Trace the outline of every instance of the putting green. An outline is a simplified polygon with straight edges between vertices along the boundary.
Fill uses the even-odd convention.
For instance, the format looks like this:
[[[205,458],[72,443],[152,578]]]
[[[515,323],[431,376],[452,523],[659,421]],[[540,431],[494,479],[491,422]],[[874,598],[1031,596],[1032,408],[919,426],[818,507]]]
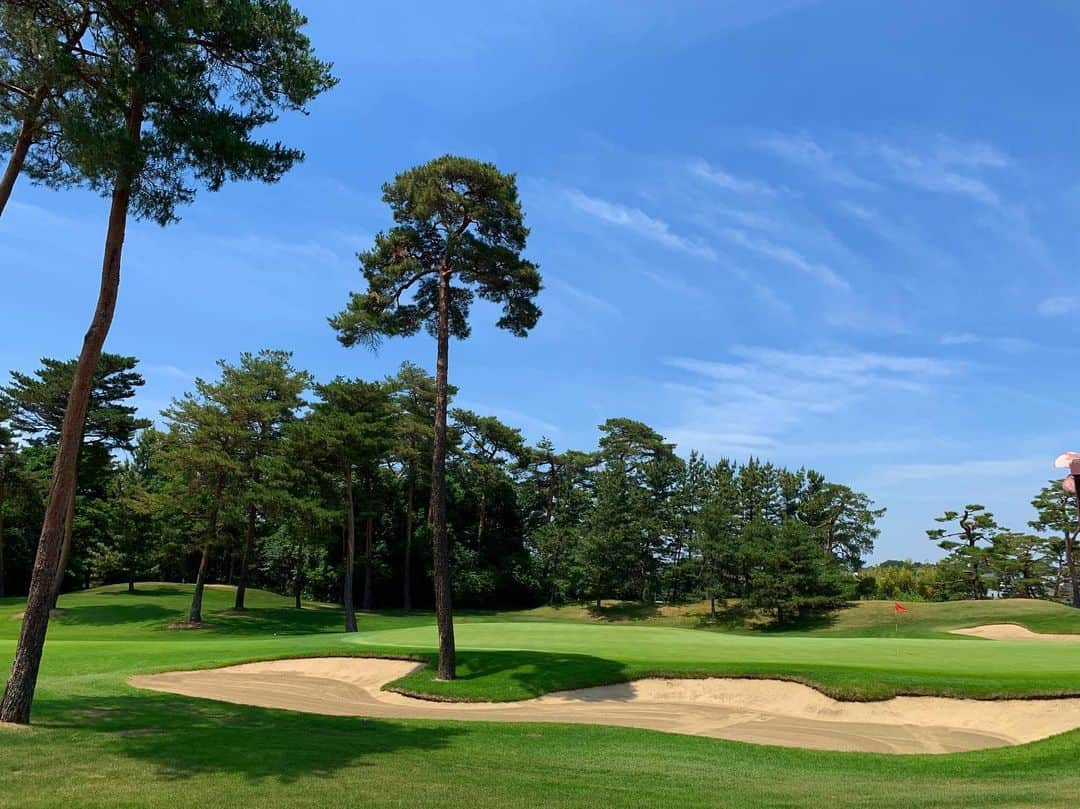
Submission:
[[[789,677],[814,684],[830,695],[844,698],[873,699],[903,694],[929,694],[982,697],[1080,694],[1080,646],[953,638],[941,639],[838,638],[825,636],[739,635],[656,627],[579,624],[502,622],[498,623],[462,623],[455,629],[458,646],[465,650],[503,653],[508,661],[517,653],[575,656],[618,664],[623,678],[686,673]],[[434,627],[422,626],[369,632],[347,639],[359,648],[427,652],[438,647]],[[449,695],[454,688],[434,681],[423,671],[403,680],[405,690]],[[512,684],[493,671],[491,681],[501,680],[500,698],[525,698],[537,692],[523,687],[509,697],[504,689]],[[484,698],[477,690],[465,683],[457,689],[463,698]],[[601,673],[598,682],[571,684],[587,685],[613,681],[615,671]],[[559,677],[552,686],[560,688],[568,685]]]

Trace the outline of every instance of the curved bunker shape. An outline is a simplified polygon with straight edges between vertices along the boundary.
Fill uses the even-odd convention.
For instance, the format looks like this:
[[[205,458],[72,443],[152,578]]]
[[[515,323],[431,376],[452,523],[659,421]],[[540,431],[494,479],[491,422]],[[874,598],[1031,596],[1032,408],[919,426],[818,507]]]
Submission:
[[[1021,625],[1004,623],[1006,624],[987,624],[969,628],[949,630],[951,634],[963,635],[995,640],[1035,641],[1042,642],[1071,643],[1080,643],[1080,634],[1070,634],[1036,633]]]
[[[946,753],[1026,743],[1080,727],[1080,698],[988,701],[931,697],[902,697],[870,703],[836,701],[805,685],[775,680],[735,679],[646,679],[630,683],[560,692],[521,702],[499,703],[462,703],[429,701],[381,690],[383,686],[421,667],[419,663],[397,660],[340,657],[267,661],[216,669],[130,677],[129,683],[139,688],[248,705],[330,715],[375,718],[577,723],[633,727],[747,742],[826,750],[892,753]]]

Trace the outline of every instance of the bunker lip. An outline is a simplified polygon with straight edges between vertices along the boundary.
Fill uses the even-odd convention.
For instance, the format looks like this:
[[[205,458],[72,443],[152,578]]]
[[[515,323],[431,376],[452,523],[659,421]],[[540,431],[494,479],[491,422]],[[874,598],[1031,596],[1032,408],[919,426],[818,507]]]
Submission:
[[[1052,633],[1036,633],[1019,624],[1007,623],[988,624],[967,628],[950,630],[950,634],[955,634],[994,640],[1026,641],[1062,643],[1080,643],[1080,634]]]
[[[138,688],[247,705],[329,715],[367,718],[588,724],[630,727],[754,743],[826,750],[905,754],[958,752],[1027,743],[1080,727],[1080,698],[987,701],[939,697],[899,697],[879,702],[839,702],[805,685],[781,680],[722,678],[692,679],[657,678],[553,693],[520,702],[484,703],[419,700],[382,687],[424,666],[413,661],[379,658],[331,657],[265,661],[216,669],[133,676],[128,682]]]

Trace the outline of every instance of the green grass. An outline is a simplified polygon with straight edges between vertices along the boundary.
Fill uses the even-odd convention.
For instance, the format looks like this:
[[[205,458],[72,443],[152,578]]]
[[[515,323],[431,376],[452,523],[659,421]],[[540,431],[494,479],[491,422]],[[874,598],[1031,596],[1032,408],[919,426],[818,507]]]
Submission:
[[[359,636],[340,634],[341,612],[329,605],[312,605],[295,612],[286,599],[257,591],[249,594],[250,613],[230,616],[231,592],[207,591],[209,629],[179,631],[167,627],[184,614],[191,588],[144,584],[134,596],[113,587],[65,597],[50,633],[32,729],[0,728],[0,807],[279,807],[820,807],[1073,807],[1080,792],[1080,731],[1022,747],[947,756],[898,757],[791,750],[619,728],[345,719],[249,708],[135,690],[124,683],[131,673],[221,665],[251,659],[300,655],[394,653],[431,657],[435,638],[430,615],[362,614]],[[863,603],[800,631],[700,631],[691,607],[681,615],[621,606],[598,616],[580,608],[461,615],[458,628],[462,678],[453,684],[435,683],[425,670],[400,683],[408,689],[471,699],[516,699],[558,688],[622,680],[651,673],[772,675],[802,679],[834,693],[859,697],[926,692],[979,696],[1080,692],[1080,645],[1002,643],[945,635],[947,628],[1010,621],[1041,631],[1080,632],[1080,616],[1063,607],[1033,602],[911,604],[897,639],[890,604]],[[0,599],[0,665],[7,669],[18,630],[19,601]]]

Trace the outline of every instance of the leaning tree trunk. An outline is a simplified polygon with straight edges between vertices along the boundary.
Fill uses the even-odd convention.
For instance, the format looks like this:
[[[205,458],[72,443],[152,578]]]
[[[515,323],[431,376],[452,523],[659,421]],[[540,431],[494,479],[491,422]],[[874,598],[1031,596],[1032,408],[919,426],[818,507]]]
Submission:
[[[16,181],[22,170],[34,139],[35,132],[40,124],[38,119],[48,92],[48,86],[44,84],[37,88],[26,111],[3,175],[0,179],[0,214],[1,216],[9,200]]]
[[[410,470],[407,488],[407,496],[405,520],[405,540],[404,557],[403,610],[412,611],[412,563],[411,559],[412,553],[415,478]]]
[[[368,515],[366,519],[365,542],[365,572],[364,576],[362,604],[365,611],[372,611],[374,607],[373,574],[372,564],[373,560],[373,516]]]
[[[353,591],[356,541],[355,532],[355,509],[352,479],[352,463],[348,461],[345,465],[344,481],[346,504],[346,560],[344,576],[343,598],[345,613],[345,632],[358,632]]]
[[[72,545],[74,521],[76,493],[73,487],[69,500],[65,520],[65,534],[56,573],[50,591],[50,609],[56,609],[66,575]]]
[[[242,555],[241,563],[234,605],[234,610],[239,611],[245,610],[245,599],[249,561],[254,555],[255,533],[257,514],[255,504],[248,504],[246,537]]]
[[[207,534],[200,561],[188,620],[189,624],[199,624],[203,623],[202,614],[202,606],[211,548],[217,538],[220,506],[221,498],[225,483],[225,474],[219,472],[216,479],[208,522]]]
[[[196,580],[192,602],[189,612],[188,622],[193,625],[202,624],[202,607],[210,553],[211,542],[207,541],[203,548]]]
[[[445,270],[440,274],[438,292],[437,353],[434,438],[431,489],[431,508],[433,519],[433,549],[435,604],[439,641],[438,680],[453,680],[456,674],[456,655],[453,622],[446,506],[446,480],[449,328],[450,278]]]
[[[69,499],[73,496],[76,483],[77,461],[82,441],[91,387],[104,344],[114,316],[119,289],[121,261],[131,192],[131,178],[124,172],[118,175],[112,194],[97,305],[77,362],[69,394],[50,483],[47,507],[39,539],[25,612],[11,673],[0,706],[0,722],[28,724],[50,616],[52,588],[65,535]],[[126,118],[127,136],[137,145],[140,139],[143,117],[142,90],[134,89]]]

